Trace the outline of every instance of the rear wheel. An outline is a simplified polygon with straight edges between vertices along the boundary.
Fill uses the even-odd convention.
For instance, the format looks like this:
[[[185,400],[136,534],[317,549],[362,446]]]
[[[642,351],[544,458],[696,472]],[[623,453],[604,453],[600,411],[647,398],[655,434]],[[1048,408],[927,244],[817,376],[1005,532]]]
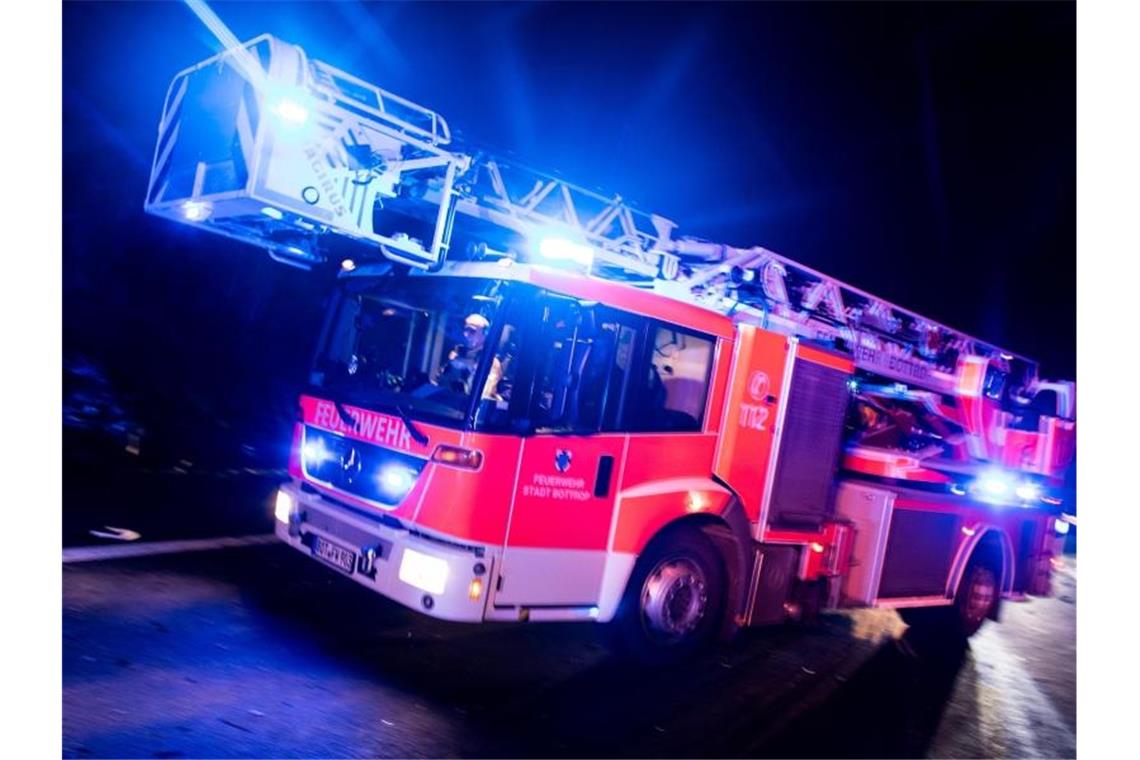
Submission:
[[[993,611],[999,597],[997,575],[988,565],[979,564],[969,567],[957,594],[955,605],[958,616],[959,631],[965,638],[973,635]]]
[[[953,605],[933,608],[914,608],[900,610],[900,616],[912,628],[919,632],[946,635],[963,641],[977,632],[996,607],[1000,594],[998,575],[990,565],[980,562],[969,564],[962,579]]]
[[[681,659],[709,641],[717,629],[723,609],[725,577],[722,561],[714,545],[698,530],[686,528],[675,530],[654,541],[641,557],[631,578],[613,624],[618,645],[623,653],[645,663],[662,663]]]

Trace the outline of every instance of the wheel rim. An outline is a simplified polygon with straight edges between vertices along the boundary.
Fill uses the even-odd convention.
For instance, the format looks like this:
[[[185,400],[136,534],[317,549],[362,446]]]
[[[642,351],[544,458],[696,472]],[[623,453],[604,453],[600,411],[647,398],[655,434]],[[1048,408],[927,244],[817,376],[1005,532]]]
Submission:
[[[704,572],[698,564],[686,558],[671,558],[659,562],[647,576],[642,588],[641,599],[642,616],[648,630],[662,640],[679,641],[692,635],[706,614],[708,605],[707,581]]]
[[[980,624],[988,614],[996,597],[997,589],[996,578],[992,571],[987,568],[978,568],[971,576],[970,584],[967,590],[964,607],[964,615],[969,624]]]

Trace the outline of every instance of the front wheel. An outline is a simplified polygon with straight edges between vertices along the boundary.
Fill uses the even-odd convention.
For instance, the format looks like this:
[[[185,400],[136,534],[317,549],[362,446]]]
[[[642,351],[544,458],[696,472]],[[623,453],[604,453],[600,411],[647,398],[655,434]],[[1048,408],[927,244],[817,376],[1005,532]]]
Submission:
[[[724,603],[725,574],[722,561],[714,545],[698,530],[685,528],[676,530],[654,541],[638,560],[613,624],[620,651],[642,662],[655,664],[674,661],[683,658],[711,640],[719,625]]]

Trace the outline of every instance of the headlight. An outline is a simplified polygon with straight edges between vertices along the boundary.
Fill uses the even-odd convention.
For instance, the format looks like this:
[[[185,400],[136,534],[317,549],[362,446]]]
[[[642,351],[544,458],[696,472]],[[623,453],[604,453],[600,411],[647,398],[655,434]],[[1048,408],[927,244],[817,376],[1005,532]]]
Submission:
[[[399,580],[431,594],[439,595],[443,593],[446,583],[448,572],[447,564],[445,560],[427,555],[410,549],[405,549],[403,555],[398,575]]]
[[[282,489],[277,492],[274,512],[276,520],[287,525],[295,509],[295,501],[293,497]]]

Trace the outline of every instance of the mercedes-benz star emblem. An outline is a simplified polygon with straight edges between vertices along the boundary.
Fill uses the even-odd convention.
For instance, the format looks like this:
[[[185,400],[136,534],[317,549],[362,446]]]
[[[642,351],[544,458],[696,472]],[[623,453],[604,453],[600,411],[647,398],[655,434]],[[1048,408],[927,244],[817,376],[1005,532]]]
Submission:
[[[343,482],[350,485],[360,473],[362,469],[362,460],[358,452],[355,447],[350,446],[342,456],[340,462]]]

